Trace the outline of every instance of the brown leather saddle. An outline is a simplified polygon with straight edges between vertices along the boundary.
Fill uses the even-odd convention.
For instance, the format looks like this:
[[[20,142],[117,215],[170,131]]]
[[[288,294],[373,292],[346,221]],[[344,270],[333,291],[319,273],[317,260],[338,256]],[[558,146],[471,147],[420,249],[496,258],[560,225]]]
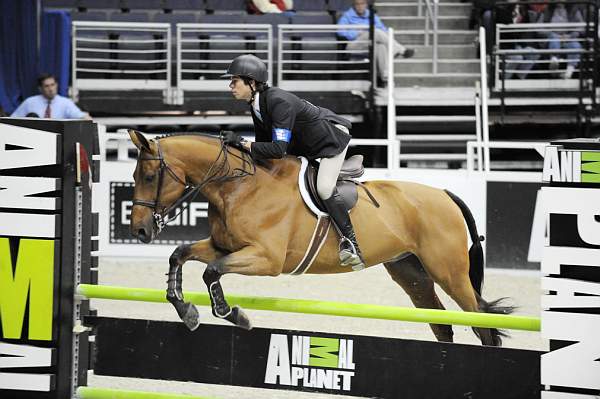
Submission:
[[[344,161],[336,185],[338,191],[342,197],[348,210],[350,210],[356,205],[358,198],[357,186],[362,184],[355,180],[364,174],[363,155],[354,155]],[[325,206],[317,193],[316,187],[318,167],[318,162],[310,162],[307,168],[304,178],[310,196],[313,202],[321,211],[326,212]]]

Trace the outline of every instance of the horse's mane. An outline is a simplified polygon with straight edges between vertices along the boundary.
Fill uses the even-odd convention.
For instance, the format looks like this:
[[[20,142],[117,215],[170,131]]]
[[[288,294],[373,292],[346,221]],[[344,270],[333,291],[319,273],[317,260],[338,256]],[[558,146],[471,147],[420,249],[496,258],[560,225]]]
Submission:
[[[155,140],[157,140],[165,138],[183,136],[194,136],[212,138],[219,139],[219,135],[212,134],[208,133],[192,132],[179,132],[177,133],[167,133],[160,135],[154,137]]]

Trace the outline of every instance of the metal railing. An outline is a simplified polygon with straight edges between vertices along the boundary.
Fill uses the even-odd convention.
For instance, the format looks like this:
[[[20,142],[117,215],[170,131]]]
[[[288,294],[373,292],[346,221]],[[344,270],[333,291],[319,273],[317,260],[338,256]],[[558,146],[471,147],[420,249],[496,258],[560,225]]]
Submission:
[[[277,77],[278,86],[286,90],[301,91],[344,91],[359,90],[366,91],[370,88],[369,71],[368,40],[345,40],[337,36],[337,32],[341,30],[348,30],[365,31],[369,29],[368,25],[338,25],[334,24],[324,25],[304,25],[297,24],[293,25],[279,25],[277,49],[278,68]],[[350,44],[357,45],[360,49],[348,48]]]
[[[241,54],[253,54],[262,59],[268,67],[268,80],[273,83],[273,37],[272,26],[268,24],[210,24],[178,23],[176,35],[177,51],[177,89],[185,91],[221,91],[226,89],[226,85],[222,80],[218,80],[227,68],[232,59]]]
[[[496,49],[493,54],[495,67],[494,86],[495,90],[549,90],[580,89],[580,82],[576,77],[582,74],[585,81],[593,70],[590,57],[594,54],[591,43],[594,40],[585,33],[590,28],[589,24],[582,23],[544,23],[496,24]],[[569,58],[573,55],[577,55],[576,67],[567,72]],[[547,47],[553,42],[559,42],[559,48],[565,43],[576,48],[562,48],[552,49]],[[570,32],[580,32],[580,36],[565,38]]]
[[[110,90],[115,89],[124,90],[169,90],[171,75],[171,63],[170,44],[171,38],[170,25],[166,23],[146,23],[79,21],[74,21],[72,25],[72,85],[73,95],[76,99],[79,90]]]

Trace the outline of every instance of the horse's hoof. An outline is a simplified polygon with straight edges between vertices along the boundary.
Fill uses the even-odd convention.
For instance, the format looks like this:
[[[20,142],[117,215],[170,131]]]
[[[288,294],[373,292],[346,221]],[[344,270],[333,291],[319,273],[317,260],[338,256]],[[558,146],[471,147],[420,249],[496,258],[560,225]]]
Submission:
[[[185,303],[185,312],[183,316],[182,315],[182,320],[186,326],[190,331],[194,331],[198,328],[200,324],[200,320],[199,313],[194,305],[190,303]]]
[[[236,326],[241,328],[245,330],[251,330],[252,328],[251,322],[243,310],[238,306],[234,306],[232,309],[232,321]]]

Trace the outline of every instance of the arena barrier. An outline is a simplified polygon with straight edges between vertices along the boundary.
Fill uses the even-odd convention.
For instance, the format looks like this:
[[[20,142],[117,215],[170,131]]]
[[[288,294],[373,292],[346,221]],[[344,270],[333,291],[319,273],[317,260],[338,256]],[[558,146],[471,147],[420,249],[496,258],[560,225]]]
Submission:
[[[89,297],[164,301],[159,291],[97,286],[97,260],[92,254],[96,249],[97,218],[91,213],[91,180],[97,181],[97,167],[86,155],[87,149],[96,154],[95,127],[89,122],[0,119],[0,183],[9,190],[1,190],[0,261],[0,307],[2,318],[0,350],[0,395],[12,398],[162,398],[166,395],[85,387],[87,370],[99,375],[184,381],[251,387],[346,394],[365,397],[396,398],[400,395],[412,398],[527,398],[540,396],[540,358],[544,353],[537,351],[319,332],[258,328],[246,331],[229,326],[205,324],[192,333],[181,323],[95,316],[89,305]],[[377,307],[307,301],[293,301],[274,298],[246,298],[229,296],[230,303],[256,309],[292,310],[296,302],[299,312],[371,316]],[[397,318],[391,309],[380,306],[383,318],[394,319],[412,317],[428,322],[434,314],[420,309],[412,310],[413,317],[399,309]],[[530,330],[538,330],[539,320],[510,317],[505,325]],[[207,304],[207,297],[189,293],[195,302]],[[483,318],[467,320],[472,314],[458,324],[481,323]],[[445,317],[434,321],[452,323],[455,315]]]

